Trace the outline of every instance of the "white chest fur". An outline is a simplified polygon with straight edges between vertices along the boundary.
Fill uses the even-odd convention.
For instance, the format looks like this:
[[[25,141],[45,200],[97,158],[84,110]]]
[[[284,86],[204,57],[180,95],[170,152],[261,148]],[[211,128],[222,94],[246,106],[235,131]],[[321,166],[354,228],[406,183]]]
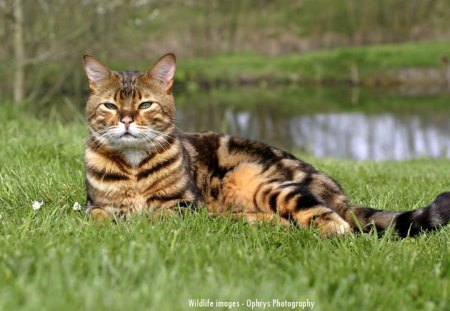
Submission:
[[[148,154],[146,151],[137,149],[129,149],[131,150],[126,150],[122,151],[122,154],[125,159],[131,166],[136,167],[141,161],[145,159],[145,158]]]

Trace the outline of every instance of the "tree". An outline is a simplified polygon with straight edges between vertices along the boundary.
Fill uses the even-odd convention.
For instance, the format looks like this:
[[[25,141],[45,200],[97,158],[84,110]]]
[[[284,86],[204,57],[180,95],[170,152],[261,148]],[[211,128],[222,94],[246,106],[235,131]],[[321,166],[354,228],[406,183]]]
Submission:
[[[23,7],[22,0],[14,0],[13,11],[14,20],[13,18],[14,40],[14,84],[13,88],[14,98],[14,103],[17,104],[23,101],[25,92],[25,49],[24,30]]]

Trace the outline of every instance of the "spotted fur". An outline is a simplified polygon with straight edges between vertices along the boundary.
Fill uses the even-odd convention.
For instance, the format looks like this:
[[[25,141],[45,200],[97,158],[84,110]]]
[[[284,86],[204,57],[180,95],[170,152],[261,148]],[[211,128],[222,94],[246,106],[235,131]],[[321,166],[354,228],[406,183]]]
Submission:
[[[175,126],[175,106],[171,90],[175,71],[175,56],[167,53],[147,72],[133,71],[116,72],[109,69],[91,56],[84,55],[84,65],[92,92],[87,102],[86,113],[90,133],[86,145],[84,158],[88,196],[87,201],[87,212],[98,218],[111,217],[125,217],[130,214],[145,211],[167,212],[178,208],[205,207],[212,214],[228,213],[236,217],[243,217],[252,222],[277,220],[286,225],[293,224],[301,228],[316,227],[323,235],[348,233],[359,229],[368,230],[374,225],[381,231],[392,225],[401,236],[412,235],[447,224],[450,219],[450,192],[441,193],[429,207],[407,212],[388,212],[365,207],[351,207],[341,186],[330,177],[290,154],[276,148],[261,143],[217,133],[182,133]]]

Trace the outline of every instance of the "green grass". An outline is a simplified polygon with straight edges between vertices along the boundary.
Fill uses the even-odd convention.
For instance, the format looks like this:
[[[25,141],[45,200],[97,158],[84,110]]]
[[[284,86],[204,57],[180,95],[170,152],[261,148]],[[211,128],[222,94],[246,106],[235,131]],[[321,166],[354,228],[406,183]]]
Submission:
[[[296,81],[307,83],[322,83],[345,82],[351,79],[351,67],[357,68],[359,78],[363,84],[372,85],[378,83],[385,85],[397,82],[392,74],[401,69],[414,68],[418,69],[425,68],[444,68],[441,58],[450,53],[450,41],[435,41],[431,42],[417,42],[368,46],[338,48],[333,50],[324,50],[301,54],[295,54],[273,57],[268,57],[254,53],[240,53],[215,56],[208,58],[181,59],[178,65],[177,80],[186,82],[199,81],[209,81],[226,82],[234,84],[239,84],[241,80]]]
[[[99,225],[71,208],[74,202],[84,202],[82,155],[83,141],[87,131],[81,121],[63,125],[56,121],[41,121],[3,106],[0,123],[0,310],[189,310],[187,300],[191,298],[208,298],[213,300],[246,302],[247,299],[265,301],[274,299],[299,301],[308,299],[315,302],[314,310],[448,310],[450,298],[450,227],[412,239],[401,240],[390,234],[378,238],[372,234],[339,238],[322,239],[314,232],[265,224],[256,226],[221,218],[211,219],[204,213],[186,215],[185,219],[175,217],[152,223],[139,216],[123,223]],[[429,203],[438,193],[449,189],[450,160],[422,160],[380,163],[344,161],[306,157],[308,161],[340,180],[353,199],[353,203],[402,210],[412,209]],[[34,212],[30,206],[34,200],[45,202],[40,210]],[[251,310],[243,306],[240,310]]]

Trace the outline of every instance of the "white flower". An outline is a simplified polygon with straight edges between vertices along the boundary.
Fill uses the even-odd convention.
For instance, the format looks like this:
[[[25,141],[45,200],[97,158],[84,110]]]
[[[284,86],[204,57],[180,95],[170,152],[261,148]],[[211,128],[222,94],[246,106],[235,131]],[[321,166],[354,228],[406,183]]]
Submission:
[[[32,206],[33,210],[39,210],[44,203],[41,201],[42,202],[37,201],[33,201]]]
[[[73,210],[76,211],[80,211],[82,208],[79,202],[75,202],[72,207]]]

